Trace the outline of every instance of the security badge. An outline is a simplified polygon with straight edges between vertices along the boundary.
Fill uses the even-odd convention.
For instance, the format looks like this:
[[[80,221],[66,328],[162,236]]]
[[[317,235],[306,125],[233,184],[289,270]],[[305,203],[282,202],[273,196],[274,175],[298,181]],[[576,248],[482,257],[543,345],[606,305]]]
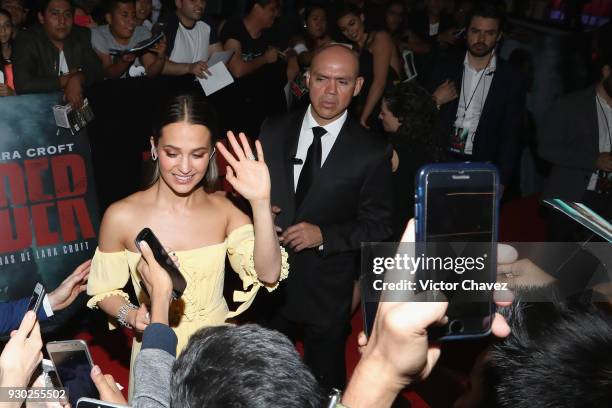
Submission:
[[[595,192],[599,194],[605,194],[607,195],[612,193],[612,172],[607,172],[599,169],[594,173],[597,175],[597,179],[595,187]]]
[[[451,133],[451,138],[449,150],[454,153],[465,154],[465,149],[466,141],[469,134],[469,129],[460,128],[453,126]]]

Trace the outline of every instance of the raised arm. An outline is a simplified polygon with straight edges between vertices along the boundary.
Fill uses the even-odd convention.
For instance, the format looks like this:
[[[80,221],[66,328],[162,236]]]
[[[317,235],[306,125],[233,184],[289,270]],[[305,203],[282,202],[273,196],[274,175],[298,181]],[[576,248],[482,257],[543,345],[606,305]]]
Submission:
[[[272,216],[270,198],[271,183],[268,169],[264,161],[263,152],[260,142],[256,140],[257,158],[253,153],[244,134],[240,134],[241,147],[232,132],[228,132],[228,138],[236,156],[234,156],[219,142],[216,147],[228,162],[226,179],[242,196],[248,200],[252,209],[255,238],[254,251],[254,264],[259,280],[268,284],[274,284],[279,280],[281,268],[281,252]],[[230,221],[229,230],[248,222],[248,217],[241,218],[235,215]]]

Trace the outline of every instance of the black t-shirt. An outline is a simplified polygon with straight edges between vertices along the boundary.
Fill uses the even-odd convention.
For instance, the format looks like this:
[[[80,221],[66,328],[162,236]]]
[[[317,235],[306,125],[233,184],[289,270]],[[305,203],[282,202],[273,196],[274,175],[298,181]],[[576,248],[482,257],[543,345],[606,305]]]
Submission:
[[[271,93],[281,92],[287,80],[286,75],[286,65],[280,58],[276,64],[267,64],[246,76],[242,77],[236,81],[238,87],[241,95],[250,100],[266,100]],[[224,26],[220,36],[221,41],[223,44],[230,39],[236,40],[241,44],[242,52],[242,58],[246,63],[263,55],[268,47],[272,44],[265,30],[259,38],[252,38],[246,28],[242,19],[234,19],[228,21]]]
[[[228,21],[224,26],[221,35],[221,42],[224,43],[229,39],[233,39],[239,42],[242,48],[242,59],[248,62],[264,54],[270,43],[266,37],[265,32],[258,38],[252,38],[246,28],[242,19],[234,19]]]

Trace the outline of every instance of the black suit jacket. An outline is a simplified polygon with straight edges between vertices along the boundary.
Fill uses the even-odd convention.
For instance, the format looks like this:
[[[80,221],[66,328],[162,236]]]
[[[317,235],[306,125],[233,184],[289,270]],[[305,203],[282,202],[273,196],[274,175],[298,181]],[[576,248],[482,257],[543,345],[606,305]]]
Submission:
[[[558,99],[546,115],[539,133],[539,146],[538,150],[541,157],[552,163],[551,171],[543,192],[543,198],[561,198],[573,201],[581,201],[592,173],[594,172],[599,151],[599,132],[597,112],[596,90],[593,86]]]
[[[506,185],[510,180],[516,164],[519,152],[519,134],[523,131],[522,127],[525,105],[525,91],[523,78],[516,70],[498,56],[496,63],[496,68],[481,115],[475,136],[472,157],[472,161],[489,161],[496,165],[500,171],[502,184]],[[432,75],[430,86],[432,92],[447,79],[454,81],[459,97],[461,92],[462,81],[465,53],[460,56],[438,64],[436,69]],[[442,140],[450,140],[451,131],[455,121],[460,98],[456,98],[455,100],[442,106],[434,130]]]
[[[262,126],[260,137],[272,182],[272,204],[280,207],[282,211],[276,218],[276,224],[283,229],[303,221],[320,226],[323,237],[323,250],[309,249],[296,253],[289,250],[290,273],[284,285],[284,295],[281,312],[285,317],[293,320],[325,326],[349,317],[353,282],[359,263],[361,242],[383,241],[391,235],[392,196],[391,150],[385,141],[370,134],[349,117],[342,128],[316,179],[300,207],[295,209],[294,180],[292,159],[296,153],[300,131],[305,112],[301,111],[268,120]]]

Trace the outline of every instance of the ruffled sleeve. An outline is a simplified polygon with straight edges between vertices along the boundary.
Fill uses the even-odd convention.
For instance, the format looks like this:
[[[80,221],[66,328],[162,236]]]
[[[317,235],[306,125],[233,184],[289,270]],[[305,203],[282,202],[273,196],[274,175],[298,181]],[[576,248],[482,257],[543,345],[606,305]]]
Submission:
[[[229,313],[227,319],[238,315],[247,309],[252,303],[260,287],[266,287],[267,291],[272,291],[278,287],[279,282],[286,278],[289,272],[288,255],[283,247],[280,247],[281,253],[281,270],[279,280],[273,285],[266,285],[258,279],[254,263],[254,244],[255,240],[253,224],[247,224],[238,228],[231,232],[227,239],[227,251],[229,260],[232,267],[242,280],[243,286],[243,291],[234,291],[233,300],[242,303],[237,310]]]
[[[127,256],[126,251],[106,253],[96,249],[92,262],[87,287],[87,294],[93,297],[87,302],[87,306],[92,309],[97,308],[98,302],[108,297],[116,295],[121,296],[129,302],[129,295],[121,290],[126,284],[130,276]]]

